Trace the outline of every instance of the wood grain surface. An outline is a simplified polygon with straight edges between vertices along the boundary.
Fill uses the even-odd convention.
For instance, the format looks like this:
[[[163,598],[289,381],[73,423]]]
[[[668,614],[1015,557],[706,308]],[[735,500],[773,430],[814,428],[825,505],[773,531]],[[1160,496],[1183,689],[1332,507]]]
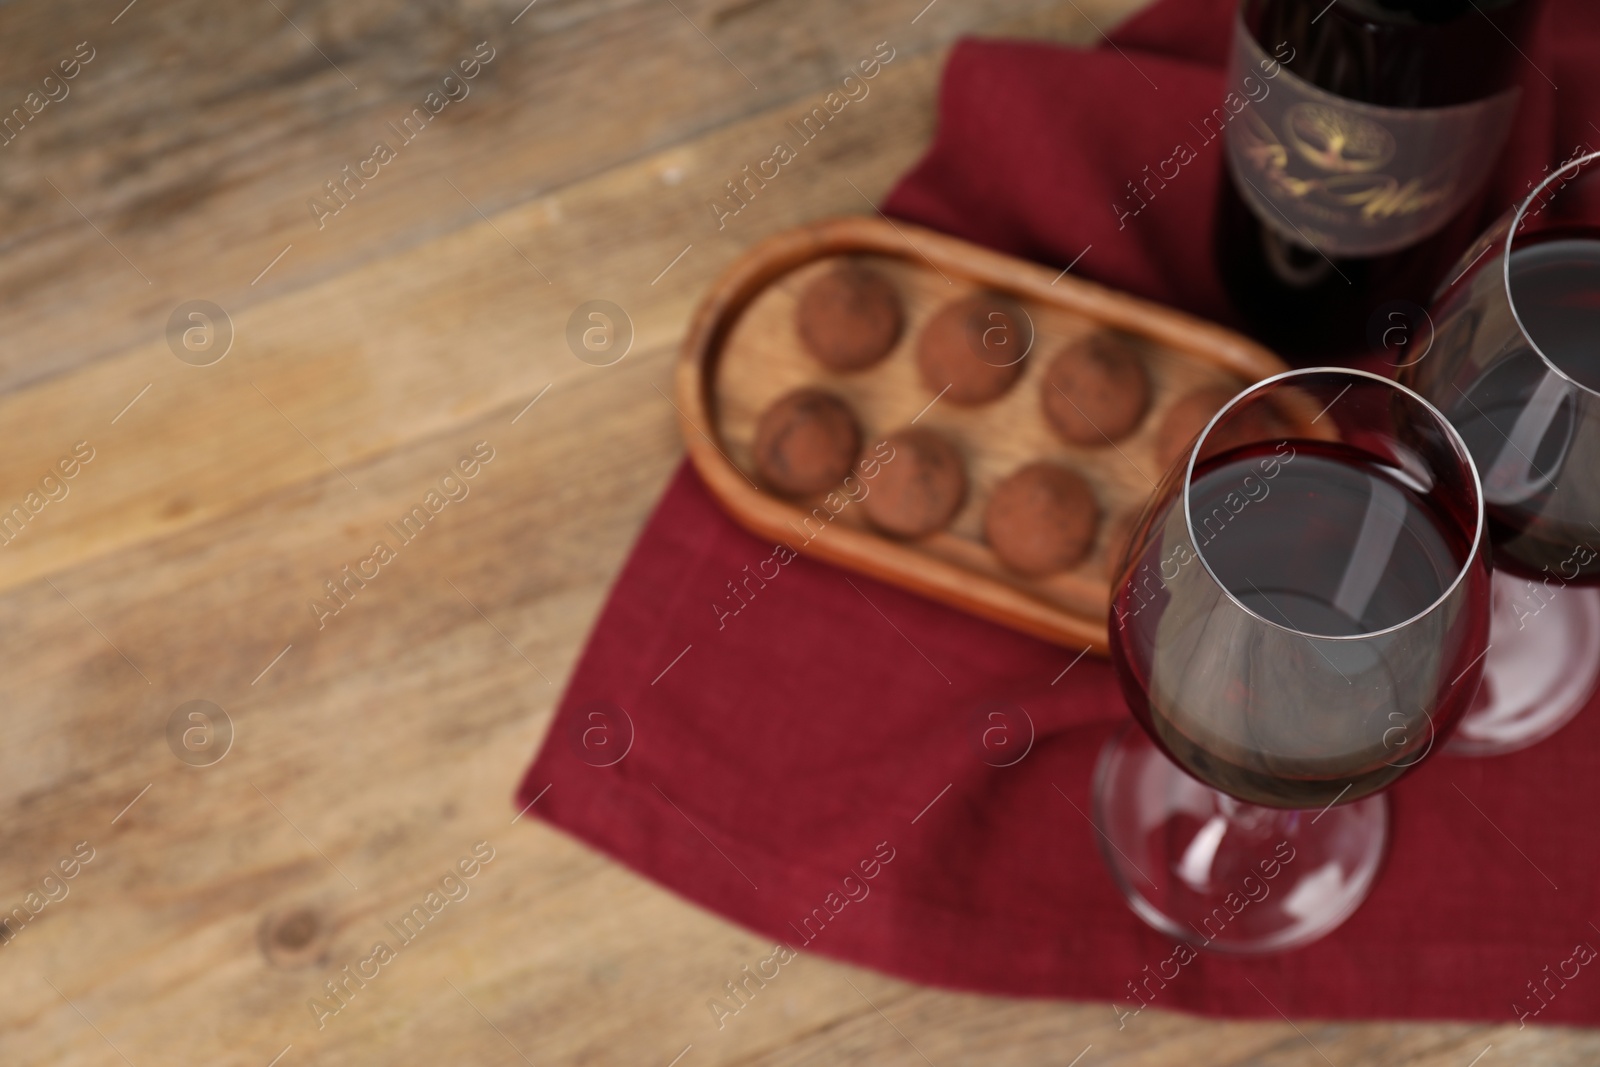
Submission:
[[[0,911],[13,917],[0,953],[0,1064],[36,1065],[699,1064],[1101,1064],[1576,1064],[1600,1061],[1595,1033],[1527,1027],[1212,1022],[1150,1011],[1121,1033],[1108,1006],[953,996],[807,956],[785,970],[783,984],[719,1031],[705,1002],[766,946],[507,806],[626,551],[682,453],[669,395],[674,357],[694,305],[712,279],[754,241],[819,216],[866,212],[929,141],[941,60],[957,35],[1009,33],[1089,45],[1137,4],[1128,0],[915,0],[911,5],[741,0],[420,0],[415,3],[149,0],[64,4],[19,0],[0,6],[0,114],[14,115],[0,151],[0,520],[12,516],[1,551]],[[813,145],[721,228],[707,203],[882,41],[895,57]],[[308,1003],[430,894],[440,913],[320,1026]],[[627,358],[606,368],[578,361],[563,340],[569,314],[595,298],[624,307],[635,335]],[[428,524],[390,558],[373,563],[373,543],[421,506]],[[216,305],[208,320],[186,319],[191,300]]]

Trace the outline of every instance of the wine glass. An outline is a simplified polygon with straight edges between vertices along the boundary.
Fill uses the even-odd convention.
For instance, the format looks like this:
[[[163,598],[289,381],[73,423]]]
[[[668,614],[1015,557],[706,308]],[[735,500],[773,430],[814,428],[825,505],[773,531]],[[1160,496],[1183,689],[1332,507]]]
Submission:
[[[1118,886],[1141,918],[1168,935],[1226,952],[1269,952],[1309,942],[1338,926],[1366,896],[1381,862],[1388,828],[1383,790],[1427,757],[1464,712],[1477,686],[1487,640],[1490,579],[1480,485],[1466,446],[1450,423],[1420,395],[1389,379],[1359,371],[1315,367],[1270,377],[1239,394],[1218,413],[1160,485],[1135,530],[1116,581],[1110,624],[1112,659],[1139,730],[1127,729],[1102,752],[1095,783],[1095,823]]]
[[[1482,688],[1451,743],[1451,752],[1489,756],[1522,748],[1553,734],[1586,704],[1600,674],[1600,564],[1600,344],[1600,153],[1589,153],[1556,168],[1468,250],[1431,307],[1432,341],[1423,354],[1401,370],[1401,380],[1436,404],[1460,431],[1482,474],[1494,568],[1491,644]]]

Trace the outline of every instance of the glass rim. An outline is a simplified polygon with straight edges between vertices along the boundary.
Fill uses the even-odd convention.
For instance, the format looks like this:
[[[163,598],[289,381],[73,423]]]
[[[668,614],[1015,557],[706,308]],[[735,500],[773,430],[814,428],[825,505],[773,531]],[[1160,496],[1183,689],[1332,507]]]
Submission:
[[[1451,600],[1478,558],[1482,555],[1486,522],[1485,499],[1478,469],[1463,438],[1442,412],[1424,397],[1396,380],[1355,368],[1322,366],[1288,370],[1257,381],[1238,393],[1215,413],[1190,448],[1181,485],[1185,530],[1196,556],[1214,585],[1234,606],[1247,615],[1277,630],[1311,640],[1328,641],[1363,641],[1398,631],[1417,623]],[[1416,402],[1443,430],[1466,470],[1470,473],[1476,507],[1476,520],[1472,540],[1464,559],[1452,581],[1430,605],[1404,620],[1384,628],[1350,635],[1333,635],[1310,633],[1267,618],[1242,602],[1214,571],[1196,535],[1190,499],[1196,463],[1207,440],[1216,426],[1238,405],[1266,389],[1283,382],[1318,375],[1327,375],[1366,379],[1392,389]]]
[[[1524,324],[1511,287],[1511,258],[1523,221],[1529,209],[1548,187],[1568,174],[1575,175],[1586,166],[1600,160],[1600,151],[1593,151],[1581,156],[1575,156],[1548,175],[1520,201],[1515,209],[1502,254],[1502,282],[1505,298],[1519,333],[1523,339],[1543,363],[1548,372],[1558,377],[1571,387],[1593,396],[1600,397],[1600,391],[1579,382],[1557,365],[1543,350]]]

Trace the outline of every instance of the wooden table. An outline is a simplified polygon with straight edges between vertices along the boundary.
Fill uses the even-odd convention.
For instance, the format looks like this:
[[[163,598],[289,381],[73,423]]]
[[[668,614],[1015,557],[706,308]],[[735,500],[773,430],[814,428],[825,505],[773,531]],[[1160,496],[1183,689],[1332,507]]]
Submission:
[[[0,470],[0,627],[8,654],[0,683],[0,909],[40,907],[0,951],[0,1064],[273,1064],[1065,1063],[1101,1064],[1439,1064],[1562,1063],[1595,1063],[1600,1039],[1588,1033],[1507,1027],[1211,1023],[1151,1012],[1120,1034],[1107,1005],[1011,1001],[933,992],[808,956],[786,970],[783,986],[718,1031],[705,1002],[765,945],[526,817],[513,825],[508,801],[623,557],[682,451],[663,391],[690,308],[710,279],[751,242],[806,219],[867,210],[928,143],[942,57],[960,33],[1010,33],[1088,44],[1136,4],[1130,0],[953,0],[927,5],[715,0],[469,0],[426,3],[158,0],[62,6],[25,0],[0,6],[1,106],[16,107],[0,156],[0,424],[8,432]],[[896,58],[819,144],[721,228],[707,201],[882,40]],[[415,941],[320,1022],[307,1003],[483,840],[494,857]],[[570,313],[592,298],[624,307],[635,334],[626,359],[605,368],[578,361],[562,340]],[[371,546],[477,447],[489,459],[395,559],[373,563]]]

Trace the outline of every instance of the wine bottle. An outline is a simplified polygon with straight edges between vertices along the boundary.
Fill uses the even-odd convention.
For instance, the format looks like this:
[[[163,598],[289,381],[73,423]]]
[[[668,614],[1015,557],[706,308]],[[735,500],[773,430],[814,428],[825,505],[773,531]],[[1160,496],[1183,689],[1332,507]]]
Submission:
[[[1533,69],[1519,48],[1540,0],[1243,0],[1235,27],[1225,134],[1228,173],[1221,185],[1216,232],[1217,261],[1231,299],[1252,332],[1290,358],[1363,348],[1373,312],[1397,300],[1424,306],[1435,284],[1480,228],[1484,186],[1516,117],[1521,71]]]

